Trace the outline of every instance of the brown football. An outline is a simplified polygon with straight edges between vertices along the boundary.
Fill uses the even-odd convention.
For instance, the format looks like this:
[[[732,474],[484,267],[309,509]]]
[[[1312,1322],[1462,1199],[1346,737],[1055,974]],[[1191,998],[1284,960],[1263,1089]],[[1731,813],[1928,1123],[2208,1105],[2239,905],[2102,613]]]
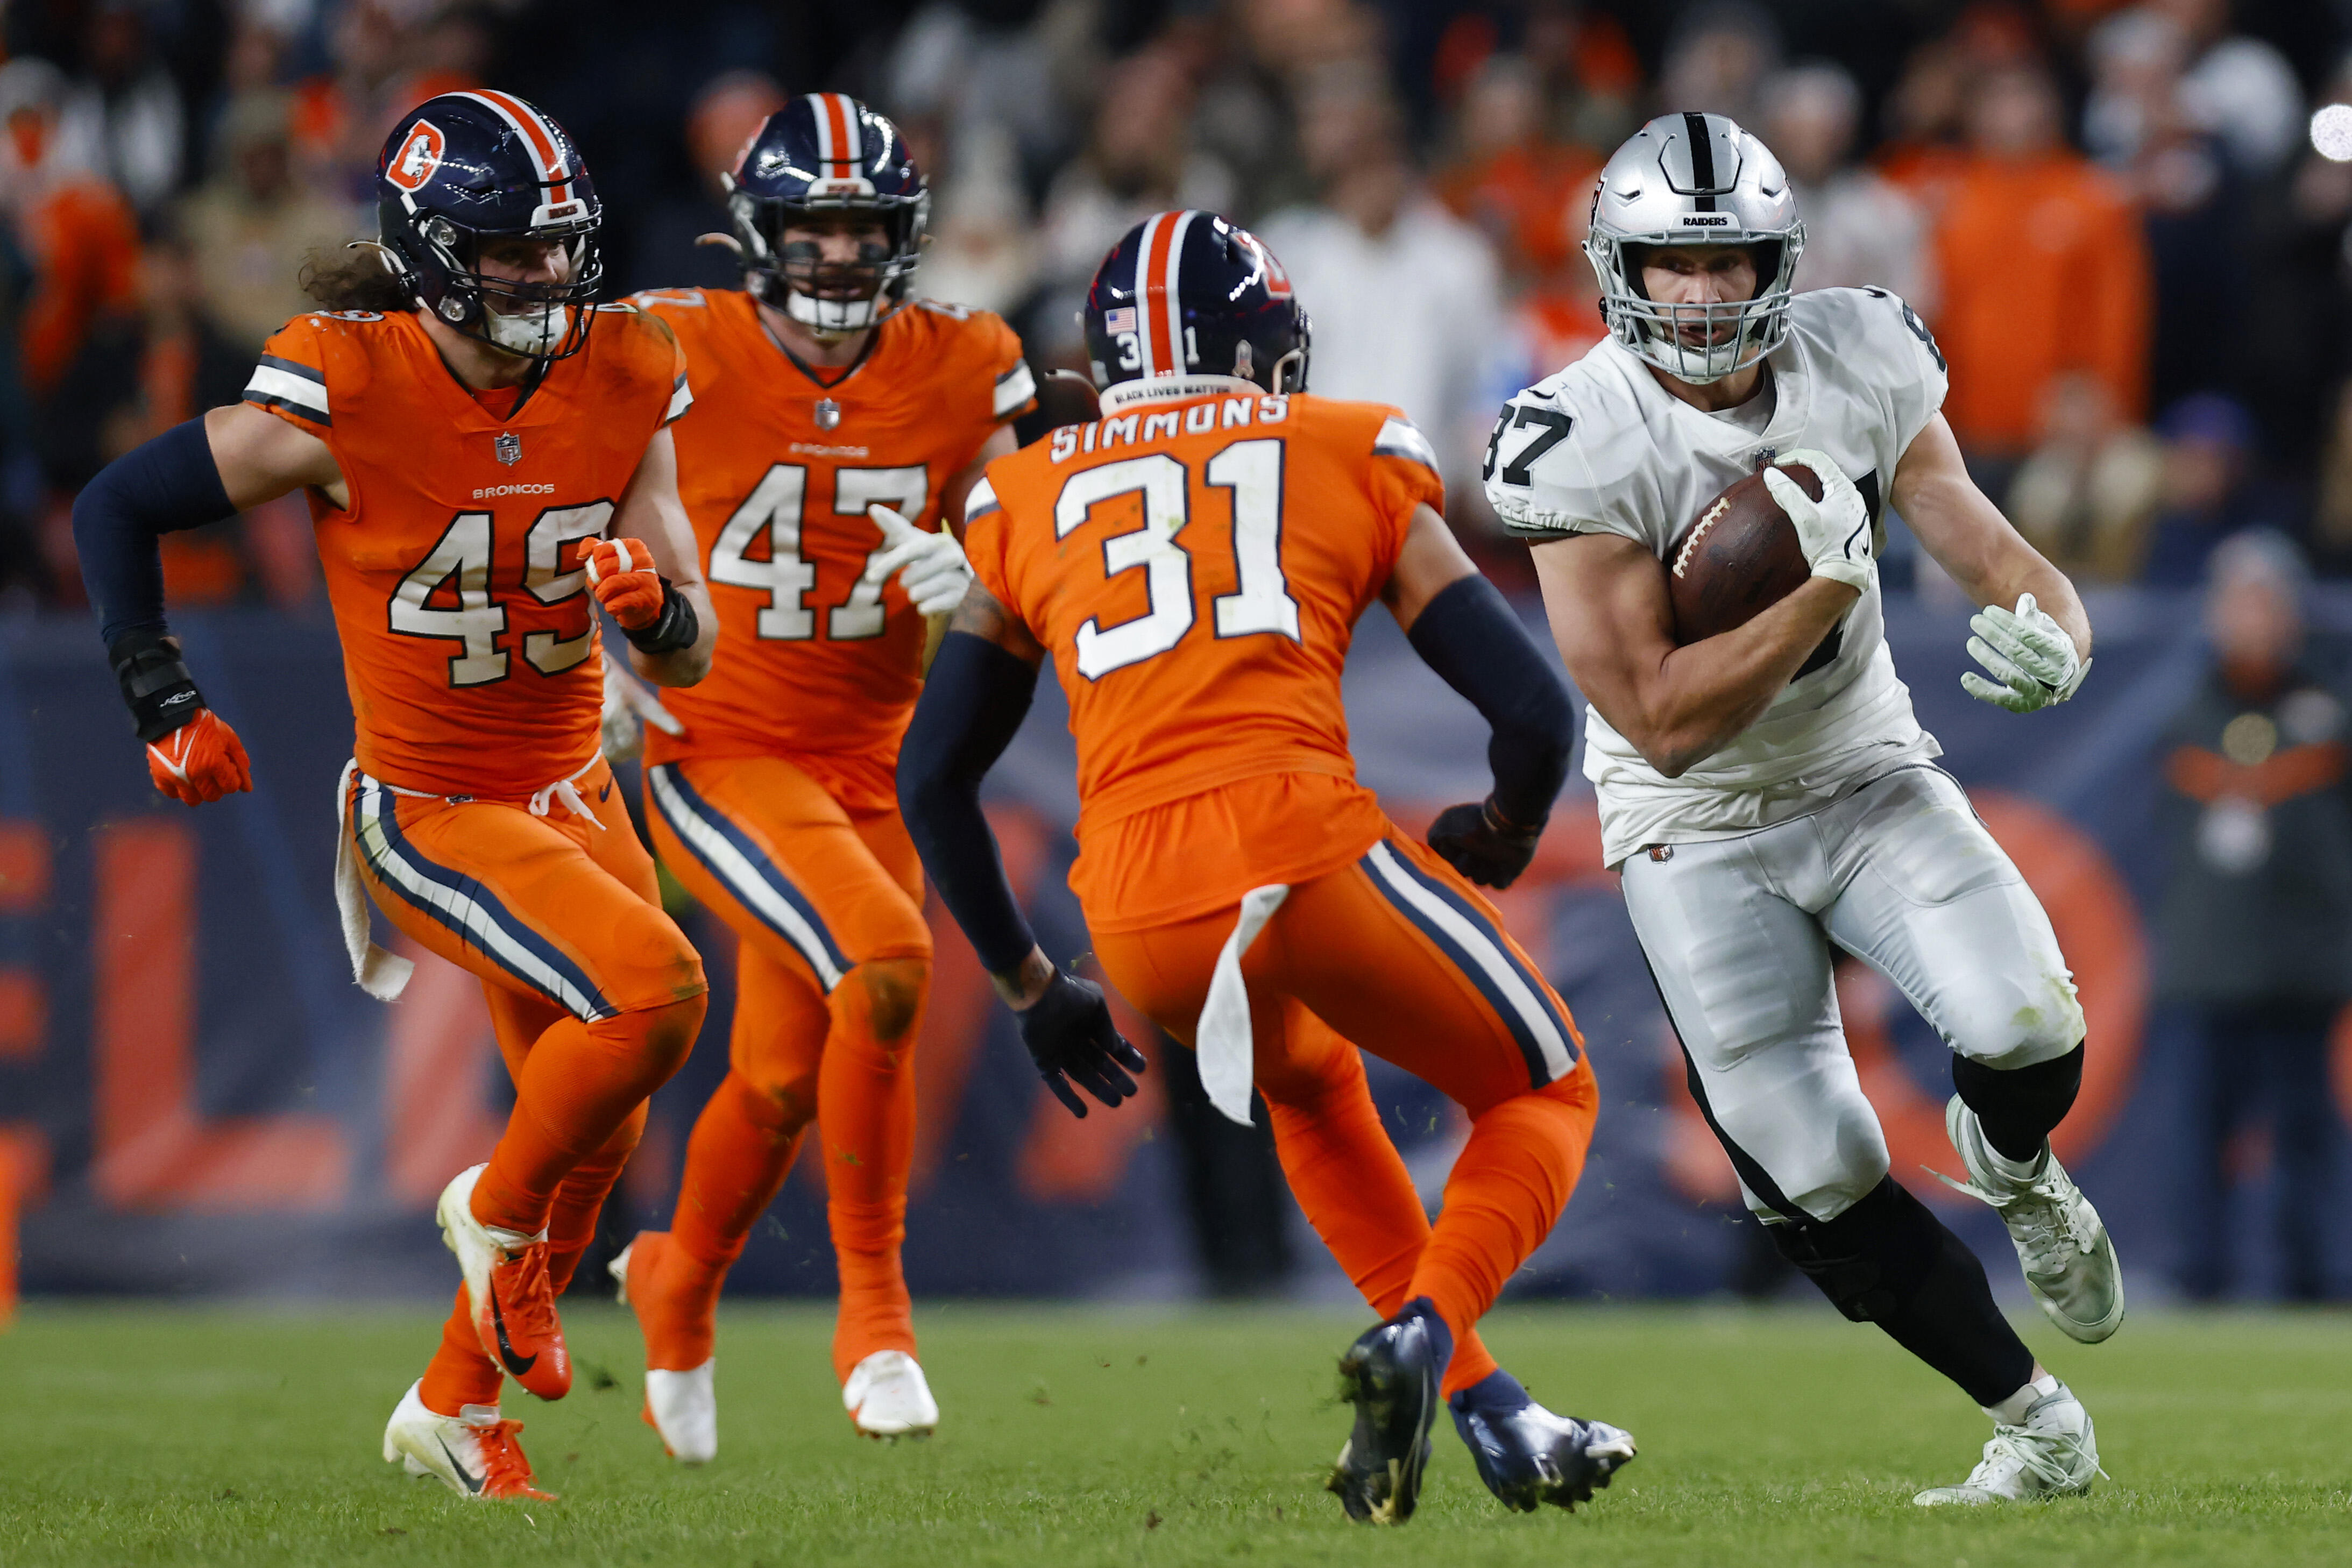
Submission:
[[[1737,628],[1802,585],[1811,574],[1794,528],[1765,485],[1761,471],[1737,480],[1708,502],[1672,547],[1665,561],[1677,644],[1686,645]],[[1783,468],[1811,498],[1820,500],[1823,487],[1811,469],[1791,465]]]

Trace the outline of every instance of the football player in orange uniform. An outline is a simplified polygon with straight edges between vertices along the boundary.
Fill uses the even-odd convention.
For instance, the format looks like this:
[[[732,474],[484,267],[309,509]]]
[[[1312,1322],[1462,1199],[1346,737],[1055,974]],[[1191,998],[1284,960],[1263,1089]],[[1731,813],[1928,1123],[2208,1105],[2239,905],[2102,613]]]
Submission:
[[[877,1438],[929,1433],[939,1414],[919,1363],[900,1255],[915,1113],[911,1061],[930,975],[920,864],[897,810],[893,779],[898,744],[919,690],[928,613],[952,611],[971,580],[959,545],[946,529],[988,460],[1014,449],[1008,421],[1032,405],[1034,388],[1017,338],[994,315],[906,298],[929,198],[892,122],[841,94],[812,94],[772,115],[738,156],[729,197],[746,289],[650,293],[637,302],[674,328],[686,352],[698,402],[677,428],[683,486],[719,612],[722,650],[711,680],[647,714],[646,789],[657,852],[672,873],[740,935],[730,1071],[696,1124],[671,1229],[641,1234],[614,1269],[647,1343],[646,1416],[677,1458],[701,1463],[716,1453],[715,1312],[724,1277],[778,1189],[812,1119],[817,1127],[841,1285],[834,1365],[856,1428]]]
[[[1017,729],[1047,652],[1067,695],[1078,749],[1081,854],[1070,876],[1108,978],[1161,1027],[1195,1048],[1212,1102],[1245,1121],[1252,1082],[1268,1103],[1281,1162],[1307,1214],[1385,1322],[1359,1338],[1340,1364],[1357,1420],[1330,1481],[1351,1517],[1398,1523],[1412,1514],[1442,1393],[1491,1489],[1515,1508],[1587,1499],[1634,1450],[1622,1431],[1545,1412],[1477,1344],[1473,1327],[1561,1212],[1580,1173],[1597,1105],[1593,1079],[1568,1010],[1471,883],[1507,885],[1526,867],[1566,771],[1573,723],[1560,679],[1444,527],[1434,454],[1395,409],[1306,397],[1307,324],[1281,268],[1258,240],[1210,214],[1171,211],[1132,229],[1097,271],[1084,315],[1102,417],[993,463],[969,502],[967,548],[976,580],[931,670],[901,755],[899,797],[927,869],[996,980],[1049,1087],[1083,1116],[1071,1080],[1115,1106],[1143,1061],[1115,1031],[1100,990],[1048,961],[1012,899],[977,800],[980,779]],[[1355,620],[1376,599],[1387,604],[1422,655],[1493,724],[1494,793],[1441,815],[1426,849],[1400,833],[1353,776],[1339,684]],[[1433,1230],[1370,1098],[1358,1046],[1417,1074],[1464,1105],[1473,1123]]]
[[[343,653],[358,739],[341,786],[337,895],[356,978],[380,998],[397,995],[409,966],[371,943],[362,888],[412,940],[480,977],[518,1100],[491,1160],[457,1176],[441,1196],[437,1218],[465,1276],[438,1354],[391,1417],[383,1453],[470,1498],[541,1497],[498,1399],[506,1375],[546,1398],[566,1392],[571,1373],[554,1303],[593,1235],[597,1210],[643,1128],[645,1102],[690,1050],[706,1006],[700,959],[659,906],[653,863],[629,826],[597,746],[603,664],[591,596],[624,628],[637,672],[659,685],[690,685],[709,669],[717,630],[677,492],[671,423],[690,403],[680,351],[664,323],[630,307],[597,307],[599,202],[569,136],[524,100],[488,89],[436,96],[400,120],[378,163],[382,242],[311,281],[326,308],[297,318],[269,340],[241,402],[176,428],[110,466],[77,503],[77,537],[110,653],[160,789],[192,805],[250,785],[242,745],[202,698],[164,626],[155,538],[300,488],[307,493]]]

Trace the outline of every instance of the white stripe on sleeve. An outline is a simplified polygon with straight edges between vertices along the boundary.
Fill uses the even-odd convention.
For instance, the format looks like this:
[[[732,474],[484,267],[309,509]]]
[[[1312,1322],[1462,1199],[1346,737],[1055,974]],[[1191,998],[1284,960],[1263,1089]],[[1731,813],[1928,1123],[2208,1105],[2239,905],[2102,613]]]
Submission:
[[[331,415],[328,388],[321,382],[267,365],[257,365],[244,391],[249,395],[283,404],[320,423],[328,423]]]
[[[1392,416],[1386,420],[1375,439],[1374,455],[1404,458],[1419,463],[1435,472],[1439,466],[1433,448],[1422,432],[1405,419]]]
[[[987,513],[1001,510],[1001,503],[994,494],[989,480],[983,476],[974,485],[968,494],[965,504],[964,516],[967,522]]]
[[[1003,420],[1019,410],[1035,396],[1036,389],[1034,375],[1025,361],[1017,364],[996,382],[992,410],[995,418]]]

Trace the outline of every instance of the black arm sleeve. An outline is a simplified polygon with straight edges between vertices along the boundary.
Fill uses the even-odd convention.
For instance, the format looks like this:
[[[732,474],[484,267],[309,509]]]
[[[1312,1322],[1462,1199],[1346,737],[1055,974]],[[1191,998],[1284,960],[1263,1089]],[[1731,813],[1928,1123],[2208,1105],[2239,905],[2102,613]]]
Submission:
[[[1014,899],[978,797],[982,779],[1010,744],[1032,704],[1037,669],[983,637],[951,630],[941,643],[900,749],[897,786],[902,815],[926,869],[991,974],[1015,971],[1035,945],[1035,938]]]
[[[88,594],[100,619],[101,634],[140,737],[152,742],[194,718],[204,706],[173,639],[165,632],[164,595],[158,538],[163,533],[200,527],[236,514],[213,458],[201,417],[183,423],[105,466],[81,491],[72,510],[75,542]]]
[[[235,515],[211,452],[201,417],[181,423],[108,465],[82,489],[73,507],[73,535],[89,598],[100,615],[101,636],[110,646],[126,632],[143,629],[160,632],[165,625],[163,575],[157,538],[161,534],[204,526]]]
[[[1489,754],[1495,809],[1515,828],[1540,829],[1567,776],[1573,746],[1573,713],[1569,693],[1551,662],[1543,655],[1498,590],[1485,576],[1474,573],[1451,584],[1432,599],[1408,632],[1409,642],[1432,669],[1480,712],[1492,727]]]

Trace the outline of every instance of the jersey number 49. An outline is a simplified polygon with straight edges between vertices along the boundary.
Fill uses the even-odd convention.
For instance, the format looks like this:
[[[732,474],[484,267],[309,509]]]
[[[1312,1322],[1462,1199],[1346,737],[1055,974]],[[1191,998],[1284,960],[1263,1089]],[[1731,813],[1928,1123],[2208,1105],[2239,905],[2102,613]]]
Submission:
[[[509,674],[509,653],[497,644],[508,627],[508,608],[492,585],[494,527],[490,512],[458,513],[423,560],[396,587],[388,608],[388,628],[400,634],[454,641],[461,646],[449,659],[448,680],[454,688],[502,681]],[[585,591],[583,569],[562,570],[565,545],[603,536],[614,509],[612,500],[602,499],[584,505],[549,508],[535,518],[525,534],[525,571],[520,587],[541,605],[553,607]],[[555,676],[586,659],[595,636],[593,616],[579,635],[565,638],[551,631],[532,631],[523,638],[523,657],[540,674]],[[432,600],[446,588],[455,597],[455,607],[436,607]]]

